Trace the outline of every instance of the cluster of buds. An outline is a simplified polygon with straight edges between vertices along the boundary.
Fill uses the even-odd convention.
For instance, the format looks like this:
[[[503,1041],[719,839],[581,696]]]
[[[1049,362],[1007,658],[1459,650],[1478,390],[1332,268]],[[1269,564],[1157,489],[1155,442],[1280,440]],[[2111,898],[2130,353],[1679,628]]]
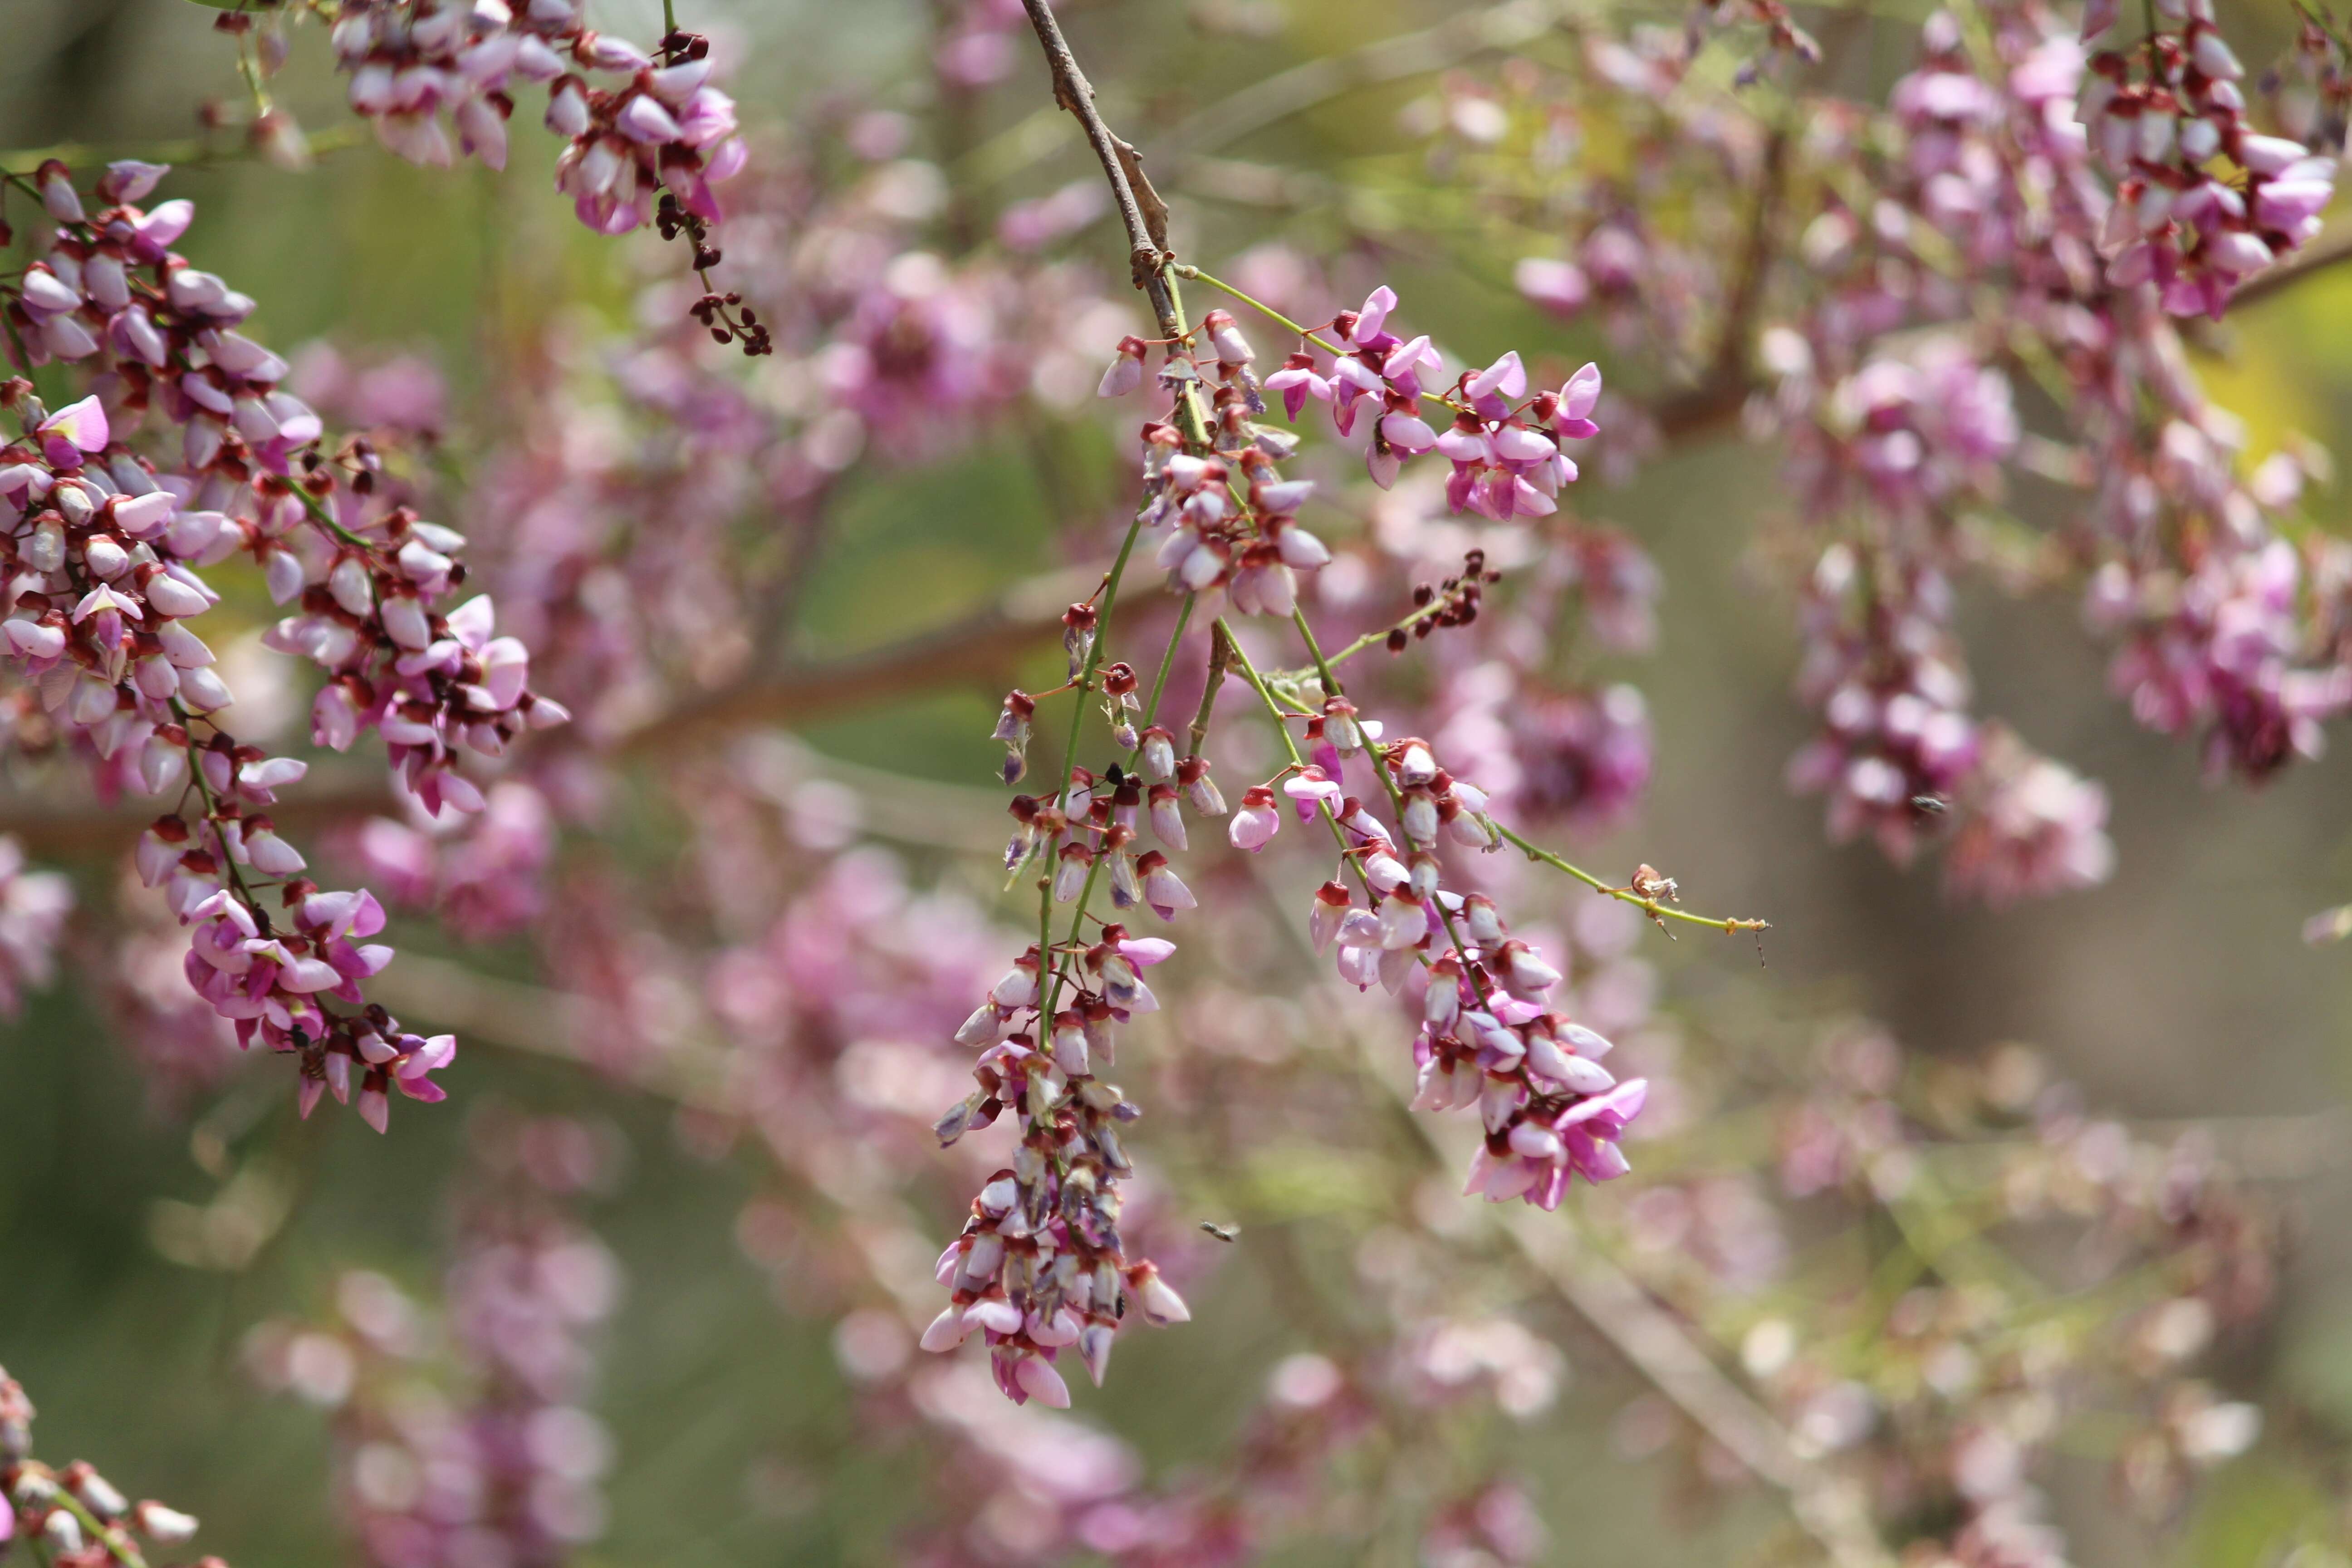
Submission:
[[[318,415],[279,386],[287,363],[236,330],[254,303],[168,249],[194,216],[186,201],[139,207],[164,171],[155,164],[113,164],[86,203],[61,165],[46,166],[37,182],[55,233],[47,248],[0,293],[0,307],[31,362],[88,363],[93,394],[53,413],[21,379],[0,386],[23,436],[0,448],[0,563],[8,573],[0,626],[9,660],[68,738],[94,755],[105,784],[181,799],[141,840],[138,869],[193,931],[187,974],[241,1037],[301,1058],[306,1111],[327,1087],[346,1100],[356,1062],[362,1110],[381,1128],[391,1087],[423,1100],[441,1098],[425,1075],[450,1059],[454,1042],[419,1039],[364,1001],[360,984],[389,961],[381,910],[366,891],[322,891],[268,816],[279,790],[299,782],[308,765],[237,742],[217,717],[233,699],[194,622],[220,599],[198,571],[244,554],[279,604],[299,604],[264,640],[330,671],[313,710],[313,738],[340,751],[370,728],[382,732],[403,783],[431,811],[477,812],[483,795],[456,766],[461,752],[494,757],[523,729],[563,721],[564,710],[527,691],[528,654],[515,639],[494,637],[490,603],[479,597],[444,615],[434,606],[464,579],[459,534],[381,503],[373,451],[356,446],[324,462]],[[176,437],[176,450],[154,459],[130,440],[151,415]],[[329,997],[362,1010],[333,1015]]]
[[[32,1457],[31,1424],[36,1412],[21,1385],[0,1368],[0,1557],[20,1537],[54,1568],[105,1568],[113,1563],[138,1563],[142,1558],[133,1536],[157,1546],[176,1546],[191,1540],[199,1526],[196,1519],[153,1500],[131,1501],[88,1462],[77,1461],[58,1470]],[[217,1558],[206,1557],[194,1568],[226,1568]]]
[[[2332,199],[2337,161],[2291,139],[2257,134],[2248,124],[2241,64],[2219,31],[2211,0],[2158,0],[2151,9],[2158,26],[2131,49],[2107,48],[2094,54],[2078,109],[2100,159],[2120,182],[2103,239],[2110,280],[2121,288],[2153,282],[2171,314],[2221,316],[2238,284],[2305,246],[2321,228],[2320,214]],[[2111,1],[2092,5],[2084,24],[2087,40],[2114,26],[2119,7]]]
[[[1196,901],[1163,852],[1189,847],[1185,807],[1202,816],[1225,816],[1228,807],[1202,755],[1176,756],[1174,734],[1157,723],[1137,731],[1130,713],[1136,679],[1122,663],[1101,672],[1116,737],[1131,750],[1127,764],[1113,763],[1100,779],[1084,766],[1075,767],[1059,801],[1017,795],[1008,807],[1016,823],[1004,855],[1007,872],[1016,873],[1035,856],[1050,867],[1054,901],[1064,904],[1081,898],[1106,873],[1114,906],[1124,912],[1144,904],[1167,921]],[[995,734],[1007,747],[1007,783],[1021,777],[1034,700],[1017,689],[1008,694]],[[1254,829],[1241,826],[1255,818],[1248,802],[1232,827],[1237,844]],[[1152,836],[1164,849],[1138,849],[1146,817]]]
[[[1054,1363],[1061,1351],[1073,1345],[1095,1383],[1100,1384],[1118,1329],[1132,1305],[1146,1321],[1161,1326],[1189,1320],[1189,1310],[1149,1260],[1129,1260],[1119,1232],[1120,1181],[1134,1170],[1118,1130],[1141,1113],[1100,1071],[1115,1062],[1115,1027],[1159,1005],[1139,971],[1173,954],[1174,944],[1162,939],[1134,938],[1117,923],[1103,925],[1098,941],[1056,957],[1050,977],[1034,945],[999,981],[956,1037],[963,1044],[984,1047],[975,1068],[976,1091],[948,1112],[935,1128],[943,1146],[1010,1113],[1022,1131],[1010,1166],[992,1174],[973,1202],[969,1221],[939,1259],[937,1275],[951,1300],[921,1337],[924,1349],[944,1352],[982,1331],[997,1385],[1012,1399],[1066,1407],[1070,1391]]]
[[[1436,584],[1416,583],[1410,597],[1418,613],[1409,624],[1391,628],[1385,639],[1385,647],[1391,654],[1403,652],[1412,640],[1426,638],[1440,629],[1470,626],[1478,617],[1485,587],[1500,580],[1501,573],[1487,568],[1485,551],[1474,548],[1465,553],[1463,571]]]
[[[1314,492],[1313,481],[1282,479],[1274,465],[1295,447],[1295,437],[1247,423],[1247,395],[1226,385],[1215,394],[1220,422],[1245,438],[1230,466],[1223,457],[1191,454],[1174,425],[1154,422],[1141,432],[1146,452],[1146,499],[1141,517],[1149,536],[1158,540],[1156,558],[1176,589],[1206,596],[1209,608],[1219,609],[1225,602],[1243,614],[1286,616],[1297,606],[1297,573],[1317,571],[1332,558],[1328,546],[1297,521],[1296,514]]]
[[[385,147],[414,163],[444,166],[452,161],[451,127],[461,149],[496,169],[504,165],[514,84],[537,82],[547,89],[546,124],[569,142],[557,165],[556,187],[573,199],[579,220],[600,234],[615,235],[655,223],[657,201],[667,194],[684,215],[709,223],[721,216],[710,186],[740,172],[747,160],[731,99],[712,85],[708,40],[673,31],[656,54],[587,26],[578,0],[341,0],[331,37],[352,109],[372,121]]]

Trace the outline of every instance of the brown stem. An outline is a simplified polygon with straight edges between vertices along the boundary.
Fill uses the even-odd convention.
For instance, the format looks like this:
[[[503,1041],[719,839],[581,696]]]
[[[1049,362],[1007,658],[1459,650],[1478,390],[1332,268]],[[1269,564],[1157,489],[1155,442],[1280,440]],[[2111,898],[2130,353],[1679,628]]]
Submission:
[[[1747,339],[1769,279],[1780,205],[1788,171],[1789,132],[1784,125],[1774,130],[1767,144],[1760,183],[1711,369],[1710,384],[1733,386],[1742,382]]]
[[[1213,624],[1210,658],[1200,702],[1190,729],[1188,756],[1199,756],[1205,742],[1214,701],[1226,672],[1230,645],[1223,623],[1221,618]]]
[[[1183,322],[1160,272],[1166,254],[1166,207],[1143,174],[1139,152],[1110,131],[1095,104],[1095,91],[1076,62],[1047,0],[1024,0],[1024,8],[1045,55],[1057,103],[1077,118],[1105,173],[1129,242],[1131,275],[1136,287],[1148,295],[1161,337],[1172,339],[1183,335]]]

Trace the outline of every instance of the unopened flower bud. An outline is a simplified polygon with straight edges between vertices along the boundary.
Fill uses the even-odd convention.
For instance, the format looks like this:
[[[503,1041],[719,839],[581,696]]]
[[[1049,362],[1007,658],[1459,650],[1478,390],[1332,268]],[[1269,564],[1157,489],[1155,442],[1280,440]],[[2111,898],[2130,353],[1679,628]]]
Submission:
[[[1208,312],[1202,321],[1202,328],[1221,363],[1236,366],[1247,364],[1255,359],[1254,352],[1239,331],[1235,320],[1230,312],[1217,308]]]
[[[1178,765],[1176,779],[1192,809],[1202,816],[1218,816],[1225,815],[1229,808],[1211,775],[1208,759],[1195,755],[1183,759]]]
[[[138,1531],[158,1544],[172,1545],[184,1542],[193,1537],[200,1524],[195,1517],[149,1500],[137,1502],[131,1510],[132,1522]]]
[[[1138,389],[1142,384],[1148,347],[1140,339],[1130,335],[1122,338],[1118,345],[1118,355],[1104,374],[1097,389],[1098,396],[1108,398],[1123,396]]]
[[[1141,731],[1139,761],[1148,780],[1157,784],[1173,778],[1177,765],[1172,732],[1156,724]]]

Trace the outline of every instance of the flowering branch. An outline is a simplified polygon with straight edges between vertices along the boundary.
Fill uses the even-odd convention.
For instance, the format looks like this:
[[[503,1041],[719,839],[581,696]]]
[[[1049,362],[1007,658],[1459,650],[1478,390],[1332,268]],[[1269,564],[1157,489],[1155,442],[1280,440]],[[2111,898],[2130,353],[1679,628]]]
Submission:
[[[186,978],[239,1037],[298,1058],[304,1113],[328,1090],[357,1100],[362,1118],[383,1131],[392,1088],[423,1101],[445,1097],[428,1075],[454,1058],[455,1039],[409,1035],[360,987],[392,959],[383,910],[366,890],[321,891],[265,811],[309,766],[238,743],[218,717],[233,698],[192,623],[220,599],[196,570],[246,553],[278,604],[299,601],[265,640],[329,672],[311,710],[314,741],[341,751],[370,727],[382,732],[404,788],[429,812],[480,810],[482,792],[457,766],[461,752],[496,757],[523,730],[563,722],[564,709],[528,690],[528,650],[495,631],[487,596],[442,612],[438,603],[464,579],[463,536],[386,502],[376,489],[381,459],[364,441],[322,456],[323,421],[281,385],[288,363],[237,331],[255,303],[169,249],[194,216],[185,200],[140,206],[167,170],[135,162],[111,164],[85,201],[67,168],[50,162],[29,182],[50,229],[47,248],[0,290],[15,359],[27,371],[62,363],[85,369],[92,394],[53,413],[21,377],[0,388],[24,435],[0,451],[0,527],[7,531],[6,653],[62,729],[88,749],[103,785],[180,797],[139,839],[137,870],[192,931]],[[151,411],[177,436],[176,449],[151,456],[130,438]]]
[[[1101,165],[1129,238],[1132,280],[1147,295],[1161,336],[1173,340],[1185,331],[1179,309],[1161,274],[1166,249],[1166,208],[1143,175],[1137,150],[1111,132],[1095,104],[1095,93],[1069,47],[1048,0],[1022,0],[1045,56],[1056,103],[1077,119]]]

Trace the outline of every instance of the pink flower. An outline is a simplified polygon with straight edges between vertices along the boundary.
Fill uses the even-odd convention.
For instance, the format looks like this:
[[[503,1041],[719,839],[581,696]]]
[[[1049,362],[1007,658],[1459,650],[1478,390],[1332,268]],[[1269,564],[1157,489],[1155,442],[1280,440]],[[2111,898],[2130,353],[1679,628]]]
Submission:
[[[101,452],[110,441],[109,419],[98,397],[92,395],[60,410],[40,423],[36,432],[51,464],[68,469],[80,468],[83,455]]]
[[[1241,807],[1234,812],[1229,826],[1229,838],[1234,847],[1252,852],[1262,850],[1278,831],[1280,817],[1274,793],[1270,788],[1259,784],[1245,791]]]
[[[1320,766],[1310,764],[1286,781],[1282,791],[1295,802],[1299,819],[1303,822],[1311,820],[1319,806],[1328,805],[1336,807],[1344,795],[1339,785],[1329,779]]]

